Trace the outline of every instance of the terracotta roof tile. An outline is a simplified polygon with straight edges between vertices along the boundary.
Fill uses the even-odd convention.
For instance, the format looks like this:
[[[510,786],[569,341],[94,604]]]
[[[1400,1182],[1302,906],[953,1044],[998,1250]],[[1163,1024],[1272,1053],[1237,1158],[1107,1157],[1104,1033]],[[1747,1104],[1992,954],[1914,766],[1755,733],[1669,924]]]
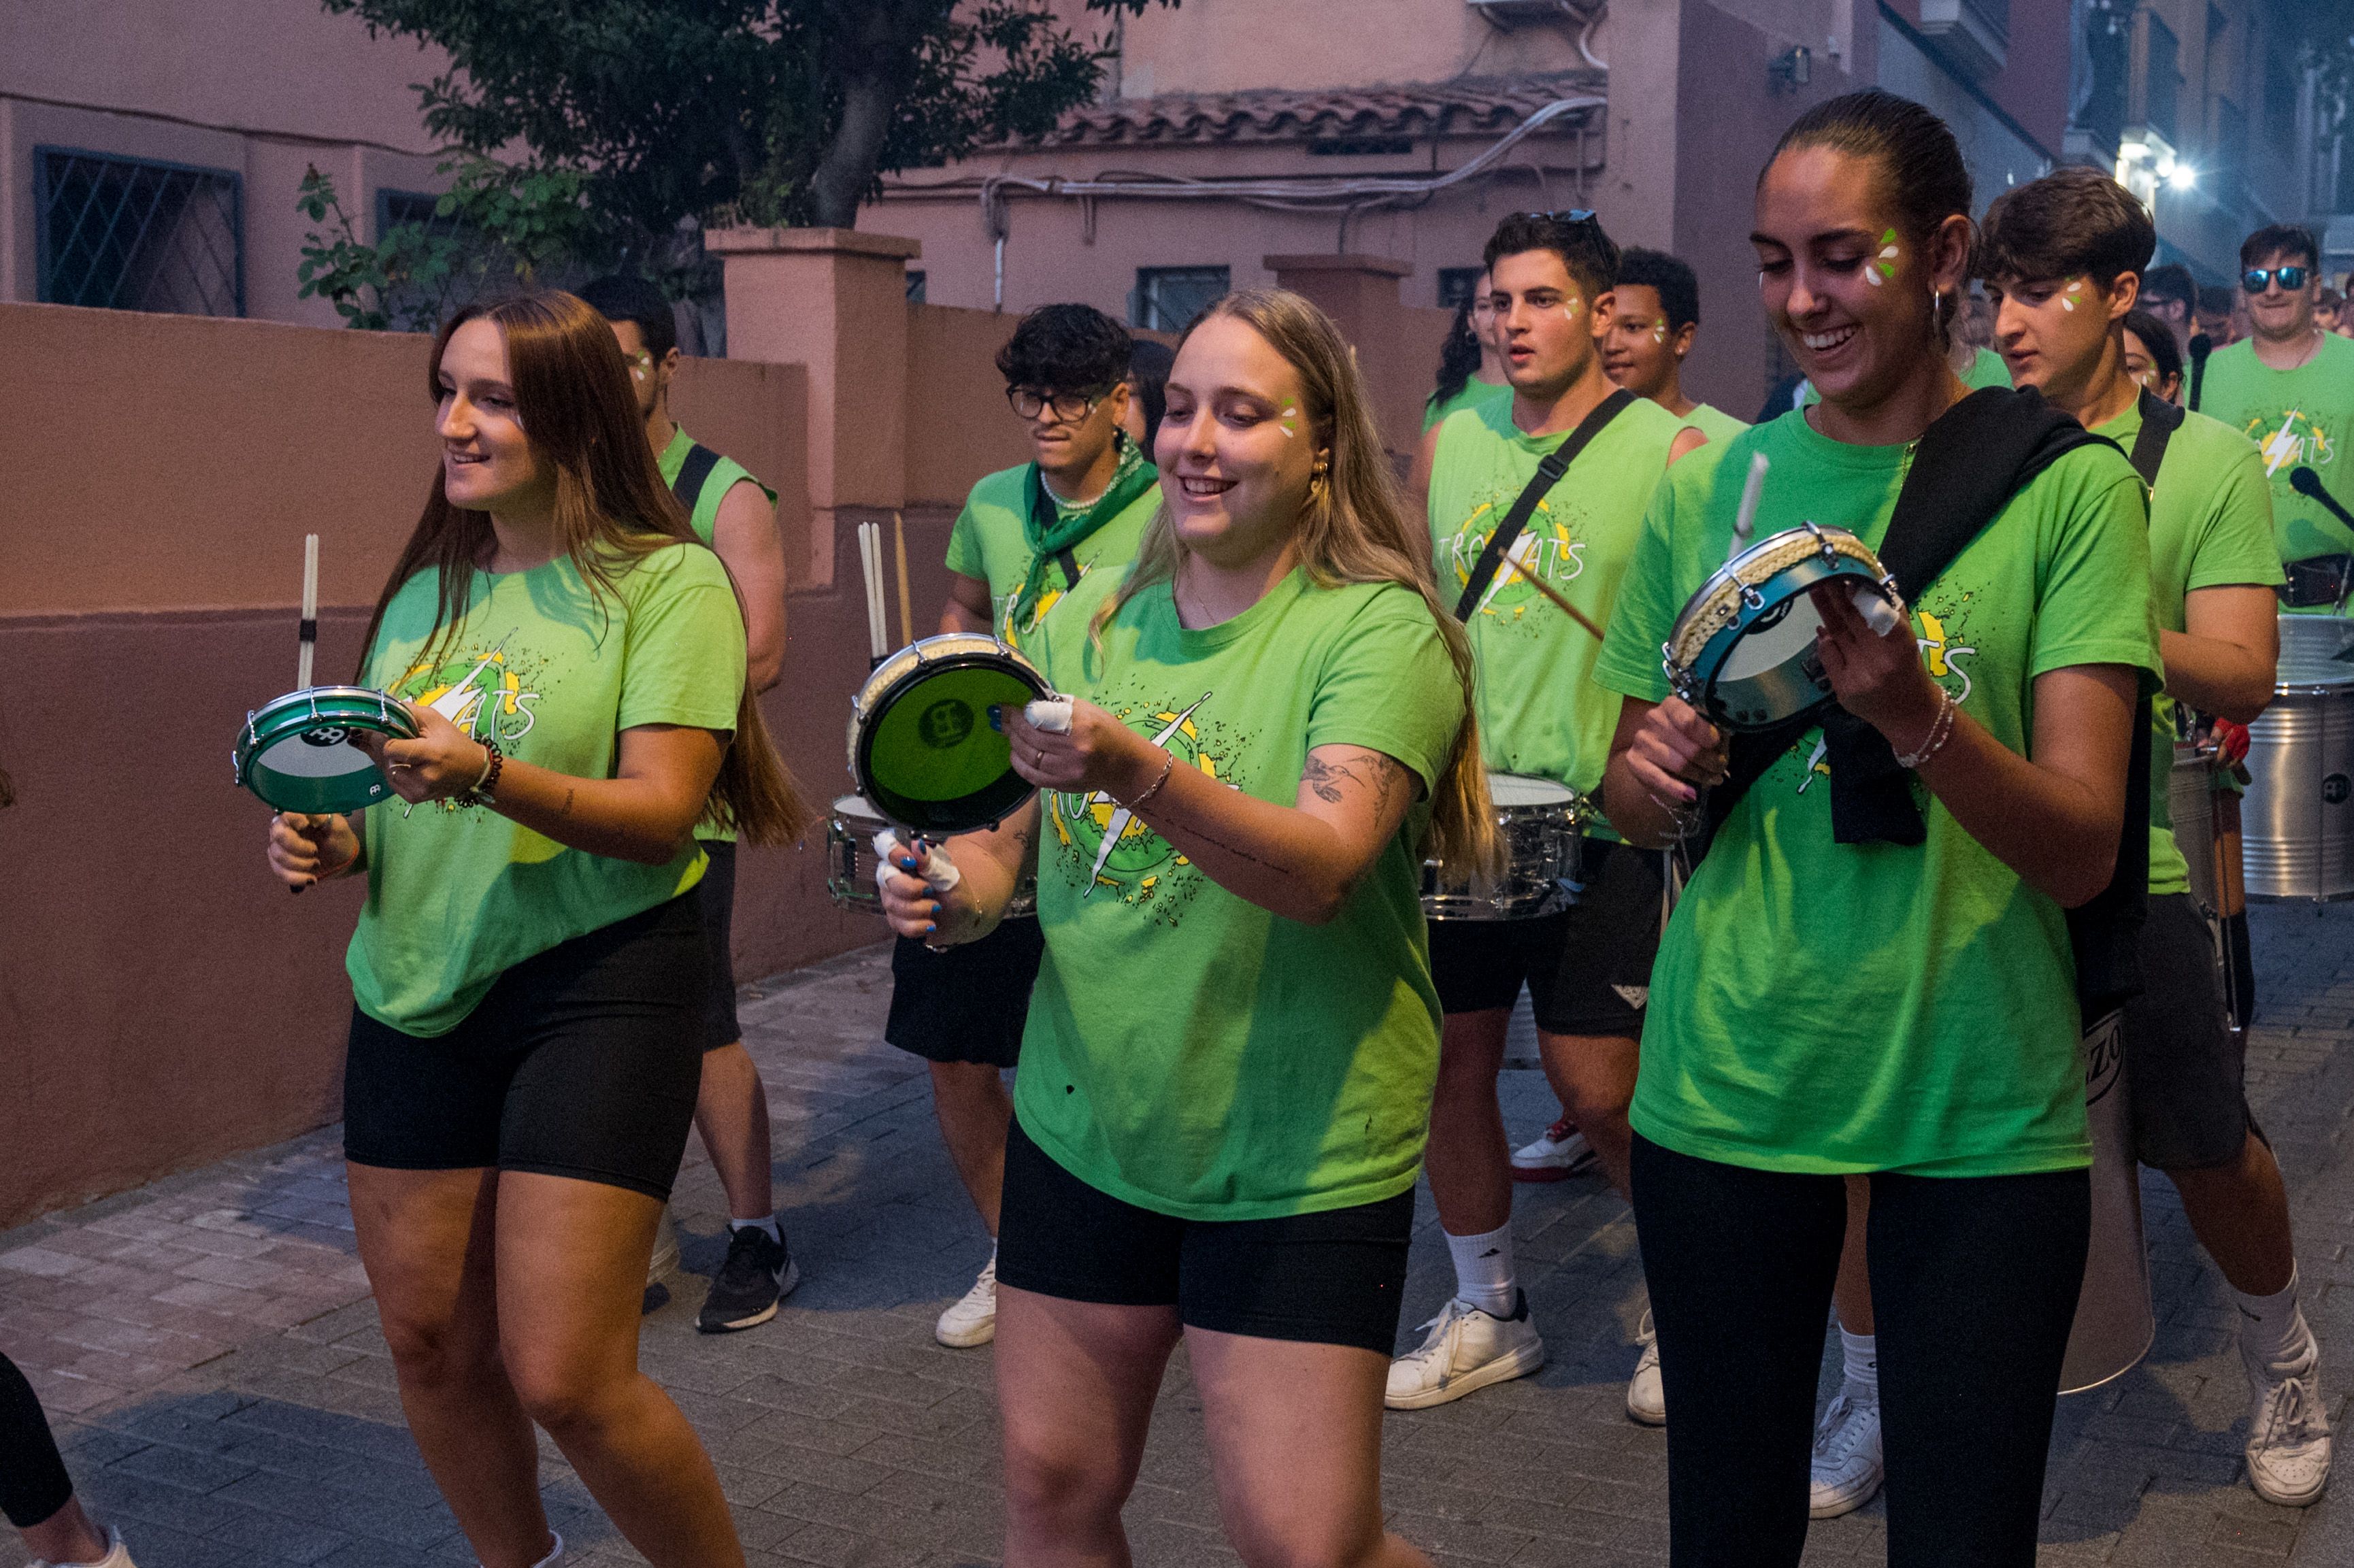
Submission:
[[[1224,94],[1170,94],[1087,106],[1067,113],[1056,129],[1030,145],[1145,145],[1502,132],[1549,101],[1606,89],[1603,73],[1579,70],[1507,78],[1467,78],[1447,82],[1382,85],[1308,91],[1278,89]]]

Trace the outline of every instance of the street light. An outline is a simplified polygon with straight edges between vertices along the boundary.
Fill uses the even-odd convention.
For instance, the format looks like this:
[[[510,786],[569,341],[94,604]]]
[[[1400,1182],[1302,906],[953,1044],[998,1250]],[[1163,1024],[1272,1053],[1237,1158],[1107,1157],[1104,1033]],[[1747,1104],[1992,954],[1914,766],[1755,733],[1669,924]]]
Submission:
[[[2168,184],[2177,190],[2189,190],[2196,186],[2197,170],[2188,163],[2178,162],[2167,176]]]

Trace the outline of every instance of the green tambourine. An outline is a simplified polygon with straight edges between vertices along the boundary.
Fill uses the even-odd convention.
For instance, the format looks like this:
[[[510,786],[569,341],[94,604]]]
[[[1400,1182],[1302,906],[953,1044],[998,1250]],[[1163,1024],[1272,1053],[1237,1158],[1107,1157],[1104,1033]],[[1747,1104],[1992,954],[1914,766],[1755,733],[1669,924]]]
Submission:
[[[848,736],[849,767],[862,794],[888,821],[935,838],[992,826],[1028,799],[1034,788],[1013,770],[1008,739],[988,722],[991,706],[1024,705],[1053,694],[1043,675],[1021,655],[990,635],[950,633],[918,641],[879,664],[854,698]]]
[[[419,732],[406,708],[388,694],[362,686],[315,686],[288,694],[249,714],[233,751],[236,783],[280,811],[323,814],[355,811],[393,796],[392,787],[371,758],[352,738],[356,731],[395,739],[414,739]]]

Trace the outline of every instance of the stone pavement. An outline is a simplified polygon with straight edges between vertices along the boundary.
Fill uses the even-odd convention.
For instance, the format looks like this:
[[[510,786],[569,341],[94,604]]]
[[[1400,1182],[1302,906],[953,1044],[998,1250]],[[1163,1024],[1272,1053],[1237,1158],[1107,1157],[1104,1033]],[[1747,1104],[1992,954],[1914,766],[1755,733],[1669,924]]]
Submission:
[[[410,1567],[472,1563],[403,1430],[390,1367],[352,1250],[334,1128],[0,1234],[0,1346],[25,1365],[50,1411],[85,1497],[124,1529],[143,1568]],[[919,1065],[878,1044],[889,979],[881,948],[748,987],[742,1015],[777,1118],[777,1191],[807,1281],[771,1325],[719,1340],[696,1336],[691,1317],[721,1250],[719,1189],[695,1150],[674,1201],[689,1273],[646,1322],[642,1360],[705,1433],[757,1568],[936,1568],[995,1560],[1002,1541],[989,1351],[939,1349],[928,1326],[983,1261],[987,1246],[938,1145]],[[1445,1563],[1546,1568],[1664,1561],[1664,1435],[1628,1424],[1620,1407],[1642,1291],[1626,1210],[1594,1181],[1522,1190],[1514,1216],[1524,1277],[1553,1359],[1540,1375],[1387,1423],[1385,1497],[1395,1528]],[[2354,1563],[2354,1495],[2335,1495],[2303,1513],[2262,1504],[2239,1478],[2244,1403],[2230,1298],[2190,1241],[2168,1186],[2144,1183],[2161,1327],[2148,1361],[2110,1387],[2062,1402],[2048,1489],[2042,1561],[2126,1564]],[[2264,1011],[2252,1043],[2252,1096],[2290,1175],[2308,1311],[2324,1343],[2335,1419],[2345,1430],[2354,1356],[2354,908],[2267,906],[2255,917]],[[1172,1369],[1129,1524],[1140,1564],[1228,1564],[1182,1351]],[[638,1563],[550,1446],[543,1470],[552,1513],[583,1566]],[[1814,1530],[1809,1562],[1880,1561],[1885,1529],[1879,1505]],[[1414,1255],[1405,1331],[1440,1304],[1450,1277],[1426,1201]],[[1525,1137],[1553,1112],[1537,1073],[1512,1071],[1503,1086],[1510,1126]],[[14,1533],[0,1531],[0,1568],[24,1562]]]

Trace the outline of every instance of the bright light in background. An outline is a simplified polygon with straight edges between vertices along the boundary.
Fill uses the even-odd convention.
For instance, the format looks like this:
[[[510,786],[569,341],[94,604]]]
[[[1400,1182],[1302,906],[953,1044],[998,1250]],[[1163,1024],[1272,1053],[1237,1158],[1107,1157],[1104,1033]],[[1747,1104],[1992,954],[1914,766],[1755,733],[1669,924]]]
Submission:
[[[2169,184],[2178,190],[2188,190],[2195,186],[2197,175],[2197,170],[2188,163],[2177,163],[2167,177]]]

